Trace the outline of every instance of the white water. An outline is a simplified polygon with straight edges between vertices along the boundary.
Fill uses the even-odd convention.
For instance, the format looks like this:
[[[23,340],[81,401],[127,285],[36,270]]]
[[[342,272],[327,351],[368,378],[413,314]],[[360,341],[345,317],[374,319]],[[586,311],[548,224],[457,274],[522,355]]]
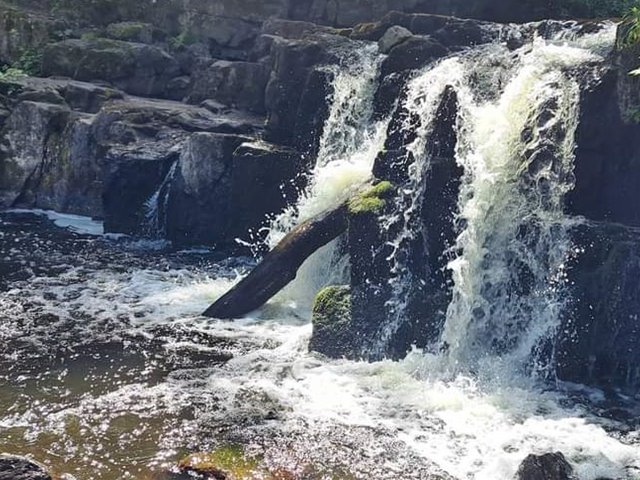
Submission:
[[[317,158],[314,167],[308,176],[308,185],[301,193],[298,202],[272,221],[266,242],[271,247],[275,246],[283,237],[297,225],[322,212],[335,208],[350,197],[370,179],[374,160],[384,145],[387,121],[376,122],[372,120],[374,96],[381,60],[374,45],[363,46],[358,52],[348,52],[340,66],[328,67],[333,75],[332,94],[328,100],[330,111],[321,136]],[[337,241],[320,250],[305,262],[295,281],[279,294],[277,300],[304,309],[309,308],[317,291],[325,285],[333,283],[348,283],[347,261],[340,255]]]

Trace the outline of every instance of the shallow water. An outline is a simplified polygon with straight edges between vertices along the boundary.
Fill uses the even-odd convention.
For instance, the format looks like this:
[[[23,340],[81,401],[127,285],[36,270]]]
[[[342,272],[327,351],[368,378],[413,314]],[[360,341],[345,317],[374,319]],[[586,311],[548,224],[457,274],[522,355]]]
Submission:
[[[283,466],[294,472],[315,472],[312,478],[425,479],[444,471],[460,479],[509,479],[527,453],[561,450],[575,466],[582,479],[640,479],[640,403],[612,392],[601,392],[571,385],[544,386],[520,379],[488,375],[469,377],[447,373],[441,359],[415,351],[403,362],[364,363],[326,360],[307,352],[306,345],[311,329],[303,307],[293,308],[288,301],[272,303],[251,318],[229,322],[211,321],[198,314],[237,280],[239,274],[252,263],[247,259],[223,259],[206,250],[180,251],[128,238],[111,239],[81,234],[56,226],[43,215],[3,212],[0,227],[0,451],[30,455],[49,466],[54,473],[80,479],[157,478],[186,453],[237,443],[272,468]]]

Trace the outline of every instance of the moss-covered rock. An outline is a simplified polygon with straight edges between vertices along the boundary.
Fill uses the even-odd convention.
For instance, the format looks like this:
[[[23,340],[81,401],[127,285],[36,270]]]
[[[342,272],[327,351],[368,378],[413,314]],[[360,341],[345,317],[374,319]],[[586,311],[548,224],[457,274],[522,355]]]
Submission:
[[[309,345],[309,349],[334,358],[352,357],[352,340],[353,333],[351,327],[351,297],[350,286],[329,286],[320,291],[315,298],[312,314],[313,334]]]
[[[352,198],[349,202],[349,210],[352,215],[371,213],[377,214],[383,210],[386,204],[387,199],[395,193],[395,188],[391,182],[387,181],[382,181]]]
[[[153,39],[154,29],[152,25],[147,23],[133,22],[117,22],[109,25],[106,30],[106,34],[109,38],[119,40],[142,43],[152,43]]]
[[[237,445],[226,445],[212,452],[206,453],[198,453],[190,455],[181,460],[178,465],[179,470],[186,472],[190,472],[204,476],[208,478],[236,480],[241,480],[257,478],[257,473],[264,473],[259,471],[259,460],[246,456],[242,447]]]

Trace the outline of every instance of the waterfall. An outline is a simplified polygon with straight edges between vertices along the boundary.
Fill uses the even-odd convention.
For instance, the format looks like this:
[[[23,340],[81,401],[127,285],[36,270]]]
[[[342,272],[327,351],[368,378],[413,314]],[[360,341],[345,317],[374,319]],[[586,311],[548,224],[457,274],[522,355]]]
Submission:
[[[339,65],[325,67],[332,75],[331,95],[328,101],[330,108],[319,143],[319,151],[313,168],[308,174],[307,187],[302,191],[296,204],[291,206],[271,222],[266,242],[271,247],[275,246],[289,231],[302,222],[322,212],[336,207],[346,200],[371,178],[373,162],[384,144],[387,121],[373,121],[373,105],[381,61],[376,45],[364,45],[361,49],[343,52],[343,58]],[[280,294],[278,298],[303,306],[309,306],[318,290],[329,283],[348,283],[348,260],[337,252],[338,240],[315,253],[300,269],[295,281]]]
[[[179,162],[176,160],[172,164],[164,178],[157,189],[144,204],[144,214],[146,222],[146,226],[147,234],[154,238],[166,238],[166,220],[167,210],[170,194],[170,190],[171,184],[175,176]]]
[[[595,64],[604,60],[592,49],[583,48],[588,42],[547,41],[539,38],[516,52],[516,61],[506,86],[495,99],[470,101],[472,97],[462,95],[458,133],[457,160],[464,170],[459,201],[458,223],[462,226],[454,250],[459,253],[448,265],[453,277],[453,293],[442,338],[450,368],[474,371],[499,368],[512,374],[527,369],[539,376],[551,375],[552,340],[567,298],[566,283],[566,264],[573,252],[569,231],[572,221],[564,212],[564,197],[574,186],[573,168],[576,132],[579,116],[581,66]],[[607,36],[599,35],[599,39],[612,45],[612,35],[610,30]]]

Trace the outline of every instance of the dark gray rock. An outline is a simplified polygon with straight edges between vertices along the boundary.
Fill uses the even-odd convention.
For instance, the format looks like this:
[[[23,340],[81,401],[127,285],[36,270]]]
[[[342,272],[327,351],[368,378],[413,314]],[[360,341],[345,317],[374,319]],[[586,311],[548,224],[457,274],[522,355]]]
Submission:
[[[48,474],[43,466],[24,457],[5,454],[0,454],[0,480],[52,480],[52,477]]]
[[[449,52],[443,45],[431,37],[421,36],[413,36],[393,48],[382,64],[382,77],[392,74],[406,70],[419,69],[440,58],[446,56]]]
[[[530,455],[526,457],[520,466],[514,480],[577,480],[573,473],[573,469],[562,454],[557,452],[540,455]]]
[[[232,213],[230,200],[232,188],[233,153],[248,138],[232,135],[205,133],[198,133],[191,136],[183,148],[177,166],[177,170],[169,188],[167,206],[166,233],[168,238],[179,243],[202,244],[220,243],[227,240],[229,218]]]
[[[640,274],[640,231],[636,228],[613,224],[591,222],[577,228],[572,234],[577,254],[570,264],[569,275],[569,300],[558,340],[557,351],[558,377],[570,381],[612,387],[616,386],[633,392],[640,388],[640,376],[637,366],[640,361],[640,322],[640,285],[638,281]]]
[[[179,75],[179,66],[175,59],[159,47],[137,43],[131,43],[108,39],[80,40],[76,39],[50,44],[45,48],[43,59],[43,74],[50,76],[63,76],[84,81],[92,81],[101,80],[106,81],[131,94],[145,96],[162,96],[165,92],[169,81]]]
[[[0,205],[7,207],[30,201],[24,196],[30,196],[30,189],[27,183],[34,182],[40,177],[47,149],[56,134],[60,134],[66,126],[70,112],[67,107],[56,105],[26,101],[18,104],[6,121],[3,130],[3,137],[4,141],[0,151]]]
[[[311,149],[308,144],[313,143],[318,131],[307,128],[309,124],[322,124],[326,117],[321,110],[313,109],[312,104],[325,106],[328,92],[329,76],[323,72],[318,72],[316,66],[329,62],[331,57],[327,51],[327,46],[318,41],[306,40],[285,40],[277,38],[272,47],[272,73],[265,92],[267,116],[267,140],[274,143]]]
[[[380,52],[384,54],[388,54],[393,48],[407,40],[412,37],[413,37],[413,33],[407,29],[403,27],[395,25],[389,28],[381,38],[378,42]]]
[[[304,182],[304,165],[297,151],[260,142],[244,143],[233,153],[233,168],[231,182],[231,208],[234,213],[230,216],[229,237],[255,241],[262,239],[265,233],[259,229],[268,225],[267,219],[283,211],[287,205],[294,204]]]
[[[256,113],[265,113],[265,90],[269,76],[269,71],[265,66],[259,63],[243,62],[234,62],[218,60],[194,72],[188,98],[189,103],[199,103],[207,99],[212,99],[234,108],[246,110]]]

